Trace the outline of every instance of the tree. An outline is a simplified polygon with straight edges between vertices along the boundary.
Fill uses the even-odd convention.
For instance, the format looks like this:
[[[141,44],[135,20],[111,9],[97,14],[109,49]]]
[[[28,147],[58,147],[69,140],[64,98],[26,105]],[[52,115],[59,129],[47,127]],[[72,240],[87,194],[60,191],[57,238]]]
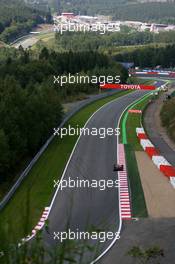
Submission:
[[[146,250],[142,249],[138,246],[135,246],[128,251],[127,255],[131,256],[132,257],[139,263],[144,264],[151,263],[155,263],[154,261],[158,264],[156,260],[164,257],[164,253],[163,249],[159,248],[158,246],[154,246],[147,249]]]
[[[10,156],[10,152],[9,148],[8,139],[3,129],[0,129],[0,153],[1,151],[0,160],[0,182],[1,182],[6,179],[5,178],[6,174],[7,174],[6,171],[9,167]]]
[[[47,48],[45,46],[41,51],[40,56],[39,54],[39,58],[40,60],[45,59],[47,60],[49,57],[49,52]]]
[[[53,23],[53,16],[52,18],[50,7],[49,10],[46,15],[46,23],[51,24]]]

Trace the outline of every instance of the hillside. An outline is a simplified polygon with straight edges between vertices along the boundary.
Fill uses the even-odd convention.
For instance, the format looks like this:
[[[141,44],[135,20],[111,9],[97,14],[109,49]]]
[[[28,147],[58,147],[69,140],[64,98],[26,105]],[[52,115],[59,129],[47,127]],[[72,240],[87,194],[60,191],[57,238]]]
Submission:
[[[0,6],[1,4],[0,13],[0,40],[5,41],[3,42],[8,42],[13,40],[21,35],[28,33],[31,29],[33,27],[40,23],[44,22],[43,17],[44,19],[45,13],[31,8],[29,7],[23,2],[19,0],[8,0],[8,2],[5,0],[0,0]]]
[[[120,5],[124,5],[130,3],[135,2],[135,0],[127,1],[129,0],[108,0],[110,1],[98,0],[95,1],[91,0],[69,0],[71,1],[63,0],[48,0],[49,4],[59,11],[58,10],[60,6],[62,12],[63,11],[69,11],[77,13],[87,14],[91,14],[102,13],[100,14],[106,13],[110,14],[112,12],[113,8],[117,8]]]
[[[101,0],[95,0],[97,1],[89,0],[59,0],[61,1],[55,0],[49,0],[49,2],[57,11],[62,12],[64,11],[73,12],[76,14],[89,15],[103,14],[104,15],[113,15],[114,19],[127,20],[133,20],[150,21],[154,21],[164,23],[164,22],[175,23],[175,16],[174,18],[175,11],[175,7],[174,0],[162,0],[165,2],[149,0],[148,1],[136,0],[130,0],[132,1],[124,0],[107,0],[109,1]]]
[[[174,17],[175,11],[175,4],[171,2],[165,3],[153,3],[149,2],[151,3],[140,3],[119,7],[113,12],[114,16],[115,19],[128,20],[136,20],[146,22],[153,21],[151,22],[166,23],[171,23],[175,24],[175,15]]]

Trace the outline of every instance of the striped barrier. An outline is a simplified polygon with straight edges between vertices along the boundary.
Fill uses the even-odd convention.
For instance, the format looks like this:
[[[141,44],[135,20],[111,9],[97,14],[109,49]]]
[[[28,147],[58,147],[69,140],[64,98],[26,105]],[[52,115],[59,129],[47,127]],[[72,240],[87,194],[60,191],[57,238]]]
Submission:
[[[152,160],[153,162],[157,167],[165,176],[169,178],[171,184],[175,189],[175,169],[164,157],[160,155],[159,151],[156,149],[152,143],[148,138],[143,128],[136,128],[136,133],[141,145],[144,150]]]
[[[46,220],[48,219],[49,211],[50,208],[49,207],[45,207],[45,208],[40,219],[38,223],[32,231],[32,234],[27,236],[28,237],[24,238],[21,240],[23,243],[28,241],[32,239],[37,233],[40,230],[44,227],[45,223]],[[19,246],[21,245],[19,242]]]
[[[170,182],[173,187],[174,189],[175,187],[175,177],[170,177]]]
[[[142,110],[133,109],[129,109],[128,111],[129,113],[140,114],[142,113]]]
[[[162,156],[153,156],[152,159],[153,163],[160,169],[161,164],[162,165],[166,166],[170,166],[169,162]]]
[[[154,148],[156,147],[146,147],[145,150],[149,157],[152,159],[153,156],[158,156],[159,154],[159,152]]]
[[[147,147],[154,147],[150,140],[148,139],[142,139],[141,138],[140,143],[144,150],[146,150]],[[139,138],[139,135],[138,136]]]
[[[172,78],[175,78],[175,72],[173,72],[168,75]]]
[[[118,146],[119,150],[119,157],[118,159],[119,165],[124,165],[124,170],[118,172],[118,177],[120,184],[119,192],[120,194],[120,202],[121,218],[124,220],[131,220],[132,218],[131,211],[131,207],[129,191],[128,184],[128,180],[126,166],[125,153],[123,144],[119,144]]]
[[[160,165],[160,171],[161,171],[166,175],[164,176],[170,177],[175,176],[175,168],[174,168],[170,165],[165,166],[167,165]]]
[[[148,139],[147,135],[144,133],[139,133],[138,136],[139,140],[146,139]]]
[[[169,71],[137,71],[129,73],[132,75],[155,75],[166,76],[171,78],[175,78],[175,72]]]
[[[144,133],[145,135],[145,132],[143,128],[136,128],[136,132],[138,137],[138,134],[143,134]]]

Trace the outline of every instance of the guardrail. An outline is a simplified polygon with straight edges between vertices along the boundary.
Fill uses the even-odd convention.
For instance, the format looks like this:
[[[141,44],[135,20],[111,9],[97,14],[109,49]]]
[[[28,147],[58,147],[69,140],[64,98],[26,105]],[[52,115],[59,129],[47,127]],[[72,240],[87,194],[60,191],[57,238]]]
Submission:
[[[12,197],[21,184],[22,182],[27,176],[30,171],[43,153],[46,149],[55,136],[53,135],[50,136],[50,137],[37,153],[29,164],[26,168],[21,174],[16,182],[12,187],[10,190],[4,197],[0,203],[0,211],[3,209]],[[92,97],[82,102],[76,107],[72,110],[74,111],[69,111],[64,117],[63,121],[61,123],[58,127],[59,128],[63,127],[66,122],[75,114],[80,110],[91,103],[103,98],[110,96],[116,93],[112,91],[107,93],[95,95]]]

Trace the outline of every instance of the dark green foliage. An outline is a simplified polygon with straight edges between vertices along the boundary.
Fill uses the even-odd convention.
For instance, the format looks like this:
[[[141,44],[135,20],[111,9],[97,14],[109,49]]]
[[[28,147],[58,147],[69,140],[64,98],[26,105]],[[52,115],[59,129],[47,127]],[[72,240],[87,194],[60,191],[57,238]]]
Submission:
[[[38,59],[34,59],[30,56],[29,52],[20,47],[16,58],[9,57],[6,62],[0,65],[0,152],[4,153],[0,158],[0,177],[1,181],[8,179],[10,175],[15,174],[17,166],[26,157],[32,157],[46,140],[49,136],[53,128],[61,122],[62,116],[62,109],[60,102],[64,102],[81,95],[98,93],[99,88],[99,84],[80,83],[70,84],[68,83],[61,87],[58,83],[54,84],[54,76],[71,74],[75,76],[78,72],[81,75],[97,76],[101,75],[106,76],[108,75],[113,76],[120,75],[123,82],[126,82],[128,75],[127,71],[121,66],[112,61],[105,55],[90,51],[88,52],[79,52],[73,53],[72,51],[64,53],[49,52],[45,47],[39,55]]]
[[[33,27],[40,23],[44,22],[45,13],[38,10],[35,10],[25,5],[24,1],[18,0],[0,0],[0,6],[1,4],[0,13],[0,40],[1,40],[5,42],[10,42],[20,36],[28,33],[32,28]]]
[[[133,150],[132,145],[128,144],[126,145],[125,146],[125,150],[127,163],[127,167],[129,174],[129,178],[131,194],[132,204],[132,208],[133,216],[136,217],[147,217],[148,214],[147,211],[144,194],[143,191],[139,173],[134,149]]]
[[[112,10],[116,8],[118,5],[123,4],[128,2],[128,0],[112,0],[108,1],[100,0],[92,1],[94,0],[70,0],[68,5],[66,0],[61,0],[60,3],[61,1],[60,8],[61,6],[61,11],[67,11],[74,12],[77,14],[80,12],[85,15],[93,15],[98,13],[101,14],[110,14]],[[56,1],[54,0],[49,0],[57,11],[58,11],[58,5],[56,5]]]
[[[174,13],[175,13],[175,3],[136,3],[139,1],[133,0],[107,0],[109,1],[101,0],[95,0],[97,1],[89,0],[71,0],[69,1],[65,0],[61,0],[61,11],[63,12],[68,11],[77,14],[81,13],[83,15],[93,15],[100,14],[113,16],[114,20],[138,20],[147,22],[150,21],[155,21],[161,23],[175,23]],[[57,11],[58,7],[55,0],[49,0]]]
[[[62,108],[60,104],[60,99],[58,93],[51,87],[44,85],[33,86],[32,91],[31,89],[25,90],[21,88],[20,84],[16,81],[14,77],[6,77],[0,80],[0,121],[1,119],[0,128],[0,181],[5,180],[15,168],[17,164],[19,164],[22,158],[33,155],[44,142],[47,138],[53,126],[60,123],[62,118]]]
[[[144,264],[149,263],[153,263],[157,264],[161,262],[156,262],[159,260],[164,257],[164,250],[162,249],[158,246],[153,246],[145,250],[138,246],[135,246],[129,250],[127,254],[135,259],[136,263],[140,263]]]
[[[153,21],[151,22],[166,23],[174,23],[175,25],[175,19],[174,15],[175,11],[175,3],[138,3],[136,4],[130,4],[123,6],[119,7],[113,11],[114,15],[114,19],[125,20],[133,20],[146,22]]]
[[[111,33],[107,32],[104,34],[100,34],[99,32],[95,33],[93,32],[84,34],[83,32],[76,32],[78,33],[70,32],[66,32],[62,35],[56,33],[55,49],[59,50],[59,49],[68,51],[70,50],[75,51],[79,50],[80,51],[88,51],[92,50],[100,52],[107,52],[112,54],[117,51],[118,46],[123,46],[144,45],[154,43],[158,45],[161,43],[173,43],[175,39],[175,31],[167,32],[160,32],[160,34],[156,34],[149,32],[140,32],[134,31],[129,28],[128,27],[129,33],[124,32],[127,30],[122,27],[121,32],[115,32]]]
[[[115,58],[117,61],[121,61],[134,62],[135,64],[135,66],[146,67],[154,67],[158,65],[160,65],[164,68],[170,67],[174,67],[175,65],[175,44],[171,45],[170,45],[163,47],[147,47],[140,49],[139,48],[136,50],[135,51],[121,54],[115,56]]]

